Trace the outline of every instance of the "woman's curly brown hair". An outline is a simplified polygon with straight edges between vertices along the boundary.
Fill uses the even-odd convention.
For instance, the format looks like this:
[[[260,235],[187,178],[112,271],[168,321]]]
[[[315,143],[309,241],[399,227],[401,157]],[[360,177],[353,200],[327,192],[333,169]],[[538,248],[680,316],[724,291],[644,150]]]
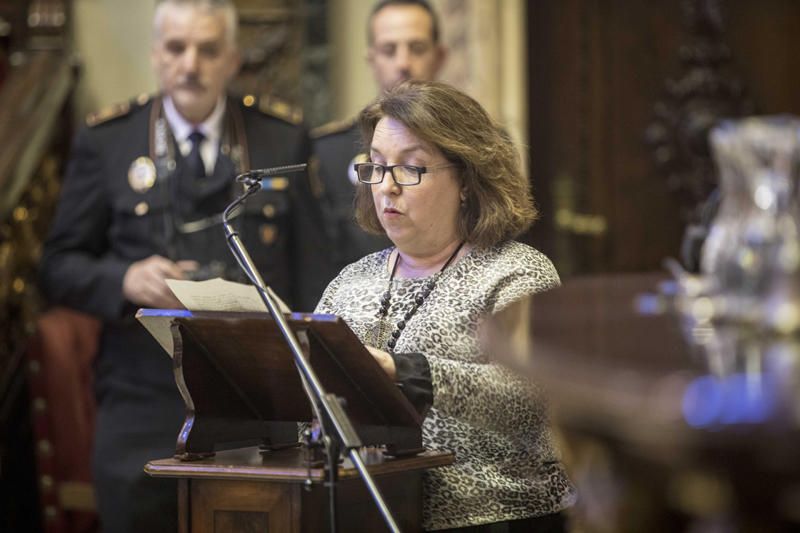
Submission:
[[[458,167],[459,178],[466,197],[459,214],[458,230],[461,238],[477,247],[488,247],[518,236],[528,228],[537,217],[529,184],[522,173],[518,154],[510,138],[505,132],[474,99],[449,85],[438,82],[407,81],[387,92],[360,113],[359,120],[365,146],[369,149],[376,125],[383,117],[389,117],[402,123],[420,140],[440,150],[449,161]],[[356,220],[367,232],[385,234],[375,211],[370,184],[359,184],[356,197]]]

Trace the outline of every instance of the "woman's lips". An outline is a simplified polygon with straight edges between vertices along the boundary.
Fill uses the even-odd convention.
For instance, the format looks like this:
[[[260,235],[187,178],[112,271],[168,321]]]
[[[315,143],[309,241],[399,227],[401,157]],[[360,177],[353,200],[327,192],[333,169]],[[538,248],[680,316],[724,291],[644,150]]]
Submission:
[[[391,207],[387,207],[385,208],[384,208],[383,212],[385,216],[394,216],[401,215],[402,213],[396,209]]]

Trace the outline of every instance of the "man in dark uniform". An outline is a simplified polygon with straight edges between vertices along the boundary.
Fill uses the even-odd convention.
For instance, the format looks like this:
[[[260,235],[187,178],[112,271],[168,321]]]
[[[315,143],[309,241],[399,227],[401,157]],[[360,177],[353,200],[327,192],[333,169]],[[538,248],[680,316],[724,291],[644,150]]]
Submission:
[[[240,277],[233,258],[227,248],[219,214],[241,190],[233,176],[245,170],[306,162],[310,154],[310,140],[294,109],[249,97],[239,100],[226,95],[226,87],[240,66],[236,45],[236,9],[227,0],[166,0],[157,5],[152,59],[162,93],[152,98],[144,97],[89,118],[89,126],[77,135],[64,182],[61,201],[42,257],[41,272],[43,287],[52,300],[97,316],[104,321],[95,379],[98,406],[93,464],[99,513],[105,532],[177,531],[176,484],[168,480],[148,478],[142,471],[147,460],[172,456],[184,416],[184,406],[174,381],[171,360],[133,316],[137,307],[172,308],[180,307],[164,281],[169,278]],[[304,173],[273,179],[271,191],[255,196],[234,222],[267,283],[298,310],[312,310],[326,282],[317,269],[327,272],[318,208]]]
[[[354,218],[353,200],[357,181],[353,168],[354,163],[366,161],[366,151],[361,145],[361,135],[354,118],[327,124],[313,130],[314,156],[311,166],[322,186],[326,225],[333,254],[334,267],[336,271],[368,254],[391,245],[387,237],[368,234],[357,225]],[[439,40],[439,23],[435,12],[426,0],[382,0],[374,6],[367,24],[368,58],[375,80],[382,92],[405,80],[410,79],[431,80],[435,78],[445,60],[445,51]]]

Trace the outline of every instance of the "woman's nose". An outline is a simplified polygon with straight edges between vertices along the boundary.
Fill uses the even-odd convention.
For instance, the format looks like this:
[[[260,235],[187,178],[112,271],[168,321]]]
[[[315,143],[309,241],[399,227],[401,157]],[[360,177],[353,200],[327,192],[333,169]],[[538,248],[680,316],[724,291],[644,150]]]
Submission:
[[[401,187],[397,185],[394,179],[390,170],[386,170],[384,173],[383,180],[378,184],[376,186],[381,193],[386,195],[395,194],[399,193]]]

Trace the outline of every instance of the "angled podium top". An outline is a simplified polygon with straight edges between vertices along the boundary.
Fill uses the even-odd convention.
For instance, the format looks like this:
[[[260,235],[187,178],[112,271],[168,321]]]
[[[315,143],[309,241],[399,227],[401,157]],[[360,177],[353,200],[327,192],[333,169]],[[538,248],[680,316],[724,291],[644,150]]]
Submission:
[[[277,446],[297,441],[297,423],[312,419],[312,410],[292,354],[277,325],[267,313],[245,312],[226,312],[142,309],[137,314],[137,318],[172,357],[176,383],[186,404],[187,415],[179,435],[176,450],[178,457],[193,458],[213,453],[215,449],[224,449],[258,442]],[[345,409],[365,445],[386,445],[392,454],[402,455],[420,451],[422,417],[387,375],[344,321],[337,316],[294,313],[286,316],[326,392],[335,394],[345,400]]]

